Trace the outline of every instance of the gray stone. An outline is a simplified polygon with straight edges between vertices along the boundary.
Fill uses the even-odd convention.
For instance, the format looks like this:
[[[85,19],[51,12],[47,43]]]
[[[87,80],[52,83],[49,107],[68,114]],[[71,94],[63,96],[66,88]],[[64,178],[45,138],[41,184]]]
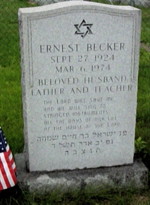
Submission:
[[[55,3],[66,1],[68,0],[32,0],[32,2],[34,2],[38,4],[39,5],[45,5]],[[69,0],[72,1],[74,0]],[[78,0],[81,1],[83,0]]]
[[[115,2],[122,4],[126,4],[134,6],[135,6],[150,7],[150,0],[107,0],[112,3],[113,2],[114,2],[117,3]]]
[[[137,100],[137,86],[139,54],[140,28],[140,10],[129,6],[114,6],[90,2],[73,1],[32,8],[19,8],[20,35],[21,40],[22,70],[23,108],[24,114],[24,129],[26,161],[30,171],[50,171],[66,169],[75,169],[92,168],[108,166],[124,165],[133,163],[136,112]]]
[[[150,0],[107,0],[108,2],[112,4],[114,3],[125,4],[133,6],[139,6],[146,7],[150,7]],[[31,0],[34,2],[38,3],[40,5],[45,5],[55,3],[63,1],[61,0]]]
[[[25,159],[23,154],[18,154],[15,156],[17,168],[17,175],[21,188],[28,188],[31,192],[36,191],[41,193],[49,191],[60,190],[58,191],[64,192],[78,190],[91,190],[95,191],[100,189],[121,188],[144,189],[148,187],[148,170],[145,166],[141,161],[135,161],[133,165],[128,165],[115,167],[90,169],[76,170],[70,170],[50,172],[27,172],[25,165]]]
[[[33,2],[37,3],[39,5],[45,5],[49,4],[56,3],[64,1],[65,0],[33,0]]]

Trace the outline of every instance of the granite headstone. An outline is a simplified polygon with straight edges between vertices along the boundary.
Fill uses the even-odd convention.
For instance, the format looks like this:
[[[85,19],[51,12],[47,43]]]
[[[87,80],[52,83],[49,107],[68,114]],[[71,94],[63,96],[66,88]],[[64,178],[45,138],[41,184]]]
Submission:
[[[22,80],[25,146],[26,160],[30,171],[50,171],[57,170],[91,168],[121,165],[133,163],[137,94],[138,65],[139,57],[140,21],[140,10],[129,6],[115,6],[89,2],[72,1],[32,8],[23,8],[19,9],[20,34],[22,61]]]

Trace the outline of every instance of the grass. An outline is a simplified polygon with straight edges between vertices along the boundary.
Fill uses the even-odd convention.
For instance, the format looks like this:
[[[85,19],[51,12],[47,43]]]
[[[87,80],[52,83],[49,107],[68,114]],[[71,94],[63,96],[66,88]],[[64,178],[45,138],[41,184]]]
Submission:
[[[0,35],[0,107],[0,125],[3,129],[14,153],[22,152],[23,148],[23,130],[22,107],[20,79],[21,77],[19,47],[18,22],[17,13],[19,7],[34,6],[25,0],[0,0],[0,26],[1,30]],[[33,205],[40,204],[52,204],[73,205],[77,204],[86,205],[98,205],[102,204],[109,205],[129,205],[127,204],[136,205],[150,205],[150,190],[142,192],[138,192],[130,190],[125,191],[123,190],[111,190],[111,192],[102,192],[102,190],[98,193],[84,193],[77,192],[58,195],[58,192],[53,192],[41,197],[34,194],[30,194],[27,192],[21,192],[15,188],[10,191],[10,189],[4,193],[0,194],[0,204],[11,204],[9,205],[18,204],[29,204]],[[137,121],[136,126],[136,138],[141,137],[146,143],[147,148],[146,149],[147,158],[145,160],[146,163],[150,162],[150,138],[150,74],[150,9],[143,8],[142,11],[143,15],[142,20],[141,49],[140,56],[139,83],[138,92]]]
[[[22,191],[16,188],[13,189],[5,191],[5,195],[4,193],[2,197],[1,196],[0,205],[19,205],[71,205],[150,205],[150,191],[146,191],[124,190],[101,190],[96,193],[89,190],[89,192],[79,191],[73,191],[75,192],[67,191],[69,192],[63,194],[60,190],[54,190],[41,196],[34,193],[30,195],[27,191]],[[10,197],[7,196],[9,195]]]
[[[145,142],[146,140],[147,146],[147,151],[150,159],[150,134],[150,59],[150,13],[150,9],[145,9],[144,7],[142,10],[142,19],[141,38],[141,45],[140,56],[139,75],[138,94],[137,114],[136,133],[136,137],[142,137]]]
[[[142,11],[143,15],[142,16],[142,29],[141,38],[141,42],[147,44],[145,45],[149,46],[149,52],[150,50],[150,9],[143,8]]]
[[[21,83],[20,56],[19,45],[18,18],[17,13],[19,8],[23,7],[32,6],[31,4],[24,0],[0,0],[0,29],[1,27],[0,38],[1,41],[0,46],[0,91],[1,89],[0,96],[0,125],[4,130],[9,142],[12,146],[12,149],[14,153],[22,152],[23,148],[23,125],[22,112],[21,89]]]
[[[141,51],[139,76],[139,83],[138,94],[138,98],[137,117],[137,129],[136,136],[142,136],[144,140],[146,140],[149,144],[149,148],[150,146],[150,141],[149,137],[150,129],[150,68],[149,66],[150,52],[146,51],[142,48]]]
[[[29,5],[26,1],[20,0],[1,0],[0,3],[0,24],[1,28],[0,37],[2,43],[0,45],[0,65],[4,67],[10,66],[16,63],[17,62],[18,63],[20,58],[19,53],[19,43],[18,24],[18,19],[17,14],[19,6],[20,7],[25,7]]]

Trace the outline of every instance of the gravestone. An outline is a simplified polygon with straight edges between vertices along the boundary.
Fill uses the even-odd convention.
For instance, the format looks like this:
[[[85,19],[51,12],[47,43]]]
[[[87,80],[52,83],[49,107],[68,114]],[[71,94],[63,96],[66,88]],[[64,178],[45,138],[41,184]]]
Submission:
[[[62,0],[34,0],[31,2],[34,2],[38,4],[39,5],[44,5],[56,3],[64,1]]]
[[[150,1],[148,0],[107,0],[110,2],[122,4],[126,4],[134,6],[146,7],[150,7]]]
[[[65,2],[46,6],[31,8],[23,8],[19,9],[20,34],[21,38],[22,76],[25,147],[26,160],[29,171],[43,171],[68,170],[88,168],[107,167],[121,165],[132,164],[134,155],[135,124],[136,116],[138,67],[139,55],[140,27],[140,10],[129,6],[114,6],[101,4],[97,3],[73,1],[74,2]]]
[[[32,2],[34,2],[38,4],[39,5],[44,5],[56,3],[60,2],[67,1],[67,0],[32,0]],[[70,1],[75,1],[73,0],[69,0]],[[77,0],[80,1],[84,1],[82,0]]]
[[[150,7],[150,1],[148,0],[107,0],[107,2],[112,4],[114,3],[123,4],[135,6]],[[45,5],[55,3],[63,1],[61,0],[32,0],[32,2],[34,2],[38,4],[39,5]]]

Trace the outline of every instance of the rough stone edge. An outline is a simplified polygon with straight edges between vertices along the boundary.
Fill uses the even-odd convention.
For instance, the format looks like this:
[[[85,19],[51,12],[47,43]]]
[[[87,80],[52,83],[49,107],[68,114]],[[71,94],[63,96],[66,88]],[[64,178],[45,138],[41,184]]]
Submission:
[[[17,168],[17,176],[20,188],[25,189],[25,188],[32,192],[32,191],[43,192],[54,190],[60,190],[64,192],[72,190],[81,190],[83,187],[85,191],[87,189],[91,189],[96,190],[104,188],[127,188],[144,189],[148,188],[148,170],[142,162],[141,160],[137,160],[131,165],[119,166],[115,167],[90,169],[74,170],[47,172],[27,172],[25,164],[25,158],[23,153],[15,155],[15,159]]]

